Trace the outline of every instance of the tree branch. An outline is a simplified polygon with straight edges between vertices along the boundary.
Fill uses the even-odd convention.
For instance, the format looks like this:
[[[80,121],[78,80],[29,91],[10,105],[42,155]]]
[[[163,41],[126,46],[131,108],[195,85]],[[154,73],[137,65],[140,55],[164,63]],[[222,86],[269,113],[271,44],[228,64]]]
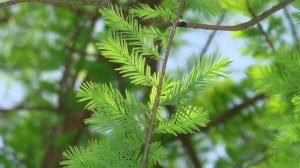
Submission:
[[[228,109],[230,110],[224,112],[218,116],[217,116],[210,121],[207,126],[201,129],[201,131],[208,131],[211,127],[221,124],[219,123],[223,123],[232,118],[241,112],[241,110],[249,106],[254,104],[258,101],[263,99],[267,97],[266,96],[262,94],[261,94],[254,96],[254,97],[247,100],[240,104],[235,106],[231,109]]]
[[[274,45],[266,31],[264,30],[261,24],[262,23],[258,23],[257,25],[259,30],[263,36],[264,36],[267,43],[274,52],[275,50],[275,49]],[[248,11],[251,15],[251,16],[255,18],[256,16],[255,12],[253,10],[250,5],[249,0],[246,0],[246,6]]]
[[[179,5],[178,6],[177,15],[176,13],[175,23],[173,24],[171,33],[168,44],[165,56],[163,62],[161,70],[161,74],[159,79],[159,83],[157,87],[157,91],[153,107],[151,116],[149,128],[148,127],[147,133],[146,142],[144,150],[142,159],[141,168],[143,168],[145,167],[147,158],[149,153],[151,142],[153,129],[157,111],[160,101],[160,97],[163,81],[166,69],[168,59],[170,52],[174,39],[178,23],[179,23],[179,17],[181,13],[183,5],[183,0],[178,0]]]
[[[202,58],[207,51],[211,43],[217,32],[217,30],[213,30],[213,31],[209,36],[204,47],[202,49],[200,54],[200,58]],[[217,25],[220,25],[225,18],[226,15],[225,12],[217,22]]]
[[[197,29],[213,30],[228,31],[240,31],[248,28],[255,25],[269,16],[278,11],[282,9],[295,1],[293,0],[284,0],[278,4],[254,18],[249,21],[237,25],[231,26],[226,26],[214,25],[204,24],[194,23],[180,22],[178,23],[178,27],[190,28]],[[171,23],[162,21],[159,22],[163,22],[161,24],[167,25],[171,25]]]
[[[236,25],[232,26],[212,25],[207,24],[195,23],[182,22],[178,22],[176,26],[180,27],[198,29],[210,30],[231,31],[240,31],[248,28],[258,23],[274,13],[284,8],[293,2],[295,1],[293,0],[283,0],[283,1],[264,12],[256,17],[255,17],[249,21]],[[74,6],[85,6],[83,5],[90,6],[102,7],[106,7],[109,5],[106,3],[102,3],[96,0],[84,1],[73,2],[64,0],[11,0],[4,2],[0,3],[0,8],[2,8],[10,6],[16,4],[27,2],[46,3],[59,5]],[[170,26],[172,25],[172,23],[167,21],[157,20],[153,20],[153,22],[156,22],[163,25]]]
[[[9,1],[1,2],[0,4],[0,8],[3,8],[11,6],[16,4],[25,3],[30,3],[28,2],[37,3],[44,3],[57,5],[72,6],[89,6],[102,7],[106,7],[109,5],[106,3],[99,2],[99,0],[90,0],[76,1],[58,0],[7,0]]]
[[[99,16],[98,10],[94,10],[89,19],[86,23],[89,23],[89,27],[94,27]],[[70,87],[68,88],[73,89],[74,89],[75,84],[80,71],[80,69],[77,69],[72,77]],[[85,59],[87,55],[85,52],[79,52],[79,58],[78,62],[84,62]],[[74,48],[76,47],[71,45],[66,47],[68,48],[66,49],[73,51],[73,53],[74,53],[78,50]],[[86,49],[86,47],[91,40],[91,36],[88,37],[90,38],[88,38],[86,43],[85,44],[85,45],[81,48]],[[74,40],[73,40],[68,44],[72,44]],[[92,29],[91,31],[93,31]],[[80,30],[79,31],[80,33]]]
[[[197,153],[194,147],[193,146],[191,139],[191,136],[187,135],[182,135],[184,134],[180,135],[179,134],[179,139],[180,139],[183,146],[185,150],[192,162],[195,168],[202,168],[202,164],[200,160],[198,158]]]
[[[0,109],[0,116],[5,114],[9,112],[17,111],[21,110],[30,111],[42,111],[55,112],[56,110],[56,109],[49,107],[37,106],[39,107],[28,107],[24,106],[23,102],[22,104],[20,104],[10,109]]]
[[[48,138],[50,142],[44,145],[47,146],[40,164],[40,167],[46,168],[50,168],[59,167],[59,163],[61,160],[61,153],[64,148],[59,148],[52,143],[51,142],[59,136],[67,133],[72,131],[73,140],[68,142],[69,145],[73,145],[77,144],[80,139],[83,129],[76,129],[80,127],[85,127],[83,120],[88,117],[90,117],[91,113],[85,113],[81,110],[75,110],[71,107],[67,107],[67,101],[69,97],[72,90],[72,78],[74,77],[72,73],[72,69],[74,62],[75,45],[76,39],[82,32],[83,29],[88,30],[86,35],[86,39],[80,41],[82,45],[82,50],[85,51],[88,44],[91,38],[95,23],[99,15],[97,9],[95,9],[92,15],[88,18],[82,18],[80,22],[77,22],[77,24],[73,31],[70,32],[66,38],[65,44],[65,48],[68,50],[68,54],[65,60],[64,69],[62,77],[60,81],[60,89],[58,95],[58,104],[57,111],[62,113],[64,117],[63,122],[57,123],[55,127],[51,131],[52,136]],[[84,24],[79,24],[83,22]],[[90,23],[86,25],[85,23]]]

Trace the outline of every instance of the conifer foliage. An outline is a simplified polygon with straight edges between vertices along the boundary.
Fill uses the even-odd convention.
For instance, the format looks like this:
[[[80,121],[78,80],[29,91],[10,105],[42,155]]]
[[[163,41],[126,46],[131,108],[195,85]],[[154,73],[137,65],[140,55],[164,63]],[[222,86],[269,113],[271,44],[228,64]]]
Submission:
[[[266,121],[266,125],[268,129],[278,132],[274,140],[271,145],[272,158],[270,163],[264,165],[268,167],[286,167],[287,165],[291,167],[299,167],[300,165],[297,158],[300,158],[300,151],[298,150],[300,147],[300,117],[299,113],[300,105],[300,84],[300,56],[299,51],[295,51],[294,49],[285,47],[275,54],[273,65],[265,66],[255,66],[249,71],[249,75],[253,82],[254,88],[259,92],[263,92],[269,95],[270,98],[266,104],[270,104],[267,111],[270,111],[270,117]],[[274,106],[274,104],[285,107],[281,109]],[[292,158],[289,154],[293,154]]]
[[[126,0],[1,0],[0,8],[0,99],[5,101],[0,101],[0,167],[34,167],[53,168],[58,167],[77,168],[102,168],[205,167],[210,164],[217,168],[238,167],[273,168],[300,168],[300,146],[300,0]],[[232,79],[224,79],[228,74],[227,68],[231,61],[217,54],[205,54],[210,50],[219,51],[213,37],[221,31],[234,32],[233,37],[241,39],[244,45],[222,44],[222,48],[228,46],[238,59],[231,68],[234,69]],[[167,63],[169,57],[178,56],[180,67],[174,71],[169,71],[171,67]],[[180,52],[204,44],[197,60],[197,54],[188,56]],[[93,46],[95,36],[103,22],[104,28]],[[246,60],[241,56],[251,56],[251,61]],[[243,72],[248,72],[242,79],[238,79]],[[211,153],[218,153],[216,159],[211,157]],[[201,32],[198,37],[186,38]],[[75,94],[73,90],[83,82]],[[218,41],[224,43],[224,39]]]
[[[129,14],[125,15],[119,7],[111,5],[107,8],[100,9],[100,13],[105,17],[105,24],[108,29],[101,37],[98,47],[101,54],[112,62],[118,63],[120,66],[116,70],[120,72],[124,77],[128,77],[132,84],[152,87],[148,104],[144,104],[133,95],[127,91],[125,97],[111,84],[87,82],[82,85],[77,94],[80,100],[87,103],[86,108],[93,112],[92,118],[87,119],[86,123],[100,133],[104,138],[99,140],[91,140],[87,147],[72,147],[63,153],[65,160],[60,163],[67,168],[102,168],[112,167],[116,168],[131,167],[140,167],[142,160],[142,156],[146,139],[146,131],[148,127],[152,109],[154,105],[154,100],[159,83],[160,72],[151,73],[151,67],[145,62],[146,58],[150,59],[161,60],[162,58],[159,52],[159,47],[155,41],[161,41],[163,49],[166,49],[166,43],[169,39],[169,29],[160,30],[151,26],[143,26],[139,23],[138,19],[153,19],[158,18],[173,21],[176,14],[173,11],[174,5],[167,4],[163,7],[159,7],[151,8],[144,4],[140,4],[131,8]],[[179,81],[169,76],[165,77],[161,92],[161,102],[159,106],[154,127],[154,134],[180,134],[193,133],[197,131],[208,123],[208,112],[203,108],[190,105],[187,100],[193,95],[201,93],[201,88],[205,86],[207,82],[223,76],[227,74],[225,68],[229,65],[229,61],[218,56],[208,56],[200,60],[200,59],[187,77],[182,77]],[[147,167],[162,163],[166,155],[166,151],[159,141],[152,140],[146,164]],[[164,105],[171,105],[175,106],[177,110],[171,115],[164,110]],[[205,5],[209,1],[203,1]],[[185,5],[193,5],[189,3]]]

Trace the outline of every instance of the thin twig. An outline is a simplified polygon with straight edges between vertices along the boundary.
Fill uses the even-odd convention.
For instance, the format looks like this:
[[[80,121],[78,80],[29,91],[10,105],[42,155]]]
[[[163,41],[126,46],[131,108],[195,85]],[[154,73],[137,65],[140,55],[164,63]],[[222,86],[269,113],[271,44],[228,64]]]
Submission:
[[[71,32],[69,34],[66,39],[65,44],[66,48],[68,49],[67,52],[67,56],[64,65],[64,70],[61,78],[59,84],[60,87],[58,95],[58,102],[57,111],[66,111],[67,98],[66,100],[66,98],[68,94],[69,85],[68,84],[71,71],[72,65],[74,59],[72,55],[73,55],[73,50],[74,40],[76,36],[80,33],[84,26],[83,24],[78,23],[77,27]]]
[[[0,8],[3,8],[11,6],[16,4],[32,2],[33,3],[43,3],[59,5],[70,6],[88,6],[103,7],[107,7],[108,5],[107,3],[99,2],[99,0],[90,0],[76,1],[58,0],[7,0],[9,1],[1,2],[0,4]]]
[[[266,31],[264,30],[261,24],[262,23],[258,23],[257,25],[259,30],[264,37],[267,43],[274,52],[275,50],[275,49],[274,45]],[[248,11],[251,15],[252,17],[256,17],[256,15],[251,6],[249,2],[249,0],[246,1],[246,6]]]
[[[236,25],[232,26],[212,25],[207,24],[195,23],[182,22],[178,22],[177,26],[180,27],[198,29],[210,30],[231,31],[240,31],[248,28],[258,23],[274,13],[284,8],[296,0],[284,0],[278,4],[254,18],[249,21]],[[95,0],[91,1],[83,1],[73,2],[61,0],[11,0],[4,2],[0,3],[0,8],[2,8],[10,6],[16,4],[27,2],[32,2],[47,3],[60,5],[75,6],[82,6],[86,5],[93,6],[102,7],[106,7],[109,5],[106,3],[101,3]],[[173,23],[161,20],[151,20],[154,22],[167,26],[171,26],[172,24]]]
[[[191,23],[183,22],[179,22],[178,25],[180,27],[198,29],[212,30],[229,31],[240,31],[248,28],[255,25],[274,13],[282,9],[295,1],[293,0],[284,0],[278,4],[254,18],[249,21],[237,25],[231,26],[212,25],[207,24]],[[171,25],[171,23],[167,22],[160,21],[161,23],[162,24],[167,25]]]
[[[287,8],[286,7],[282,10],[284,10],[284,13],[287,19],[289,25],[292,31],[292,36],[294,40],[296,48],[299,50],[300,50],[300,43],[297,31],[297,29],[293,21],[289,12]]]
[[[20,110],[29,111],[40,111],[38,112],[44,111],[51,112],[55,112],[56,110],[55,108],[39,106],[37,107],[28,107],[24,106],[23,102],[22,104],[20,104],[12,108],[8,109],[0,109],[0,116],[5,114],[9,112],[20,111]]]
[[[202,58],[207,51],[210,45],[218,30],[213,30],[213,33],[212,31],[208,38],[205,45],[202,49],[200,54],[200,58]],[[219,20],[218,20],[216,25],[220,25],[224,19],[226,15],[225,13],[224,13]]]
[[[276,50],[273,43],[270,39],[270,38],[263,28],[261,24],[259,22],[258,25],[259,30],[261,33],[265,38],[267,43],[274,53],[275,51],[276,53]],[[255,17],[255,14],[250,6],[249,1],[249,0],[246,1],[247,5],[246,3],[248,9],[251,14],[251,15]],[[275,63],[275,66],[279,69],[281,73],[285,73],[282,71],[282,67],[277,63]],[[289,80],[288,78],[287,80]]]
[[[160,102],[160,97],[163,81],[167,64],[168,59],[175,35],[177,27],[177,25],[179,21],[179,17],[181,13],[183,5],[183,0],[179,0],[178,3],[179,3],[177,12],[176,16],[175,21],[172,27],[172,31],[169,40],[168,45],[165,56],[163,62],[161,70],[161,74],[159,79],[159,83],[157,87],[157,91],[153,107],[151,116],[149,128],[148,127],[147,133],[146,142],[144,150],[143,155],[141,166],[141,168],[143,168],[145,167],[147,158],[149,153],[151,142],[154,124],[158,107]]]

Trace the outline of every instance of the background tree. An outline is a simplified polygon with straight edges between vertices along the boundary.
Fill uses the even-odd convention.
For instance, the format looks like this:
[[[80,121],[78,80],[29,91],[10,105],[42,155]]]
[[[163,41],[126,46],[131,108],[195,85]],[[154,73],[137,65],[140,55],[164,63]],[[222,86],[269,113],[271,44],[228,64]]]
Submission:
[[[199,134],[181,135],[176,136],[166,135],[157,138],[167,150],[167,158],[162,165],[166,167],[178,167],[178,162],[190,167],[199,167],[206,165],[209,159],[207,153],[218,152],[214,150],[217,145],[225,148],[226,155],[217,158],[216,167],[248,167],[252,165],[263,167],[274,167],[299,166],[297,162],[299,141],[298,113],[299,109],[299,44],[297,28],[299,21],[299,13],[291,6],[292,0],[276,1],[250,1],[242,0],[233,2],[229,0],[211,1],[203,0],[199,1],[185,0],[182,16],[181,28],[178,36],[189,28],[237,31],[234,35],[244,40],[246,45],[242,49],[242,55],[250,55],[261,62],[266,59],[266,66],[255,65],[247,71],[248,76],[241,81],[235,82],[231,79],[214,82],[204,88],[201,93],[192,97],[191,105],[206,107],[209,114],[210,119],[206,127],[202,128]],[[94,138],[99,139],[103,138],[96,130],[90,129],[84,124],[84,120],[90,117],[91,113],[84,109],[84,104],[79,103],[75,95],[76,91],[82,82],[89,81],[105,83],[112,82],[118,87],[121,94],[125,96],[125,88],[139,95],[146,102],[150,91],[148,87],[133,86],[128,78],[122,78],[118,71],[113,70],[121,65],[110,62],[97,51],[95,43],[98,39],[98,33],[104,31],[108,27],[100,28],[103,22],[103,18],[98,11],[98,7],[104,7],[97,1],[45,1],[8,6],[22,1],[14,0],[1,2],[0,18],[1,22],[0,45],[1,43],[0,61],[1,77],[13,90],[15,84],[21,85],[23,91],[14,95],[21,98],[10,107],[0,110],[1,116],[0,121],[1,138],[4,144],[1,148],[0,161],[4,167],[59,167],[63,152],[71,145],[82,145],[87,143],[87,139]],[[210,22],[220,24],[226,16],[239,14],[248,17],[252,20],[237,26],[214,26],[196,23]],[[145,25],[151,25],[163,31],[173,23],[149,20],[141,23]],[[194,59],[186,57],[187,65],[172,75],[179,80],[186,71],[192,67]],[[152,7],[149,13],[155,6],[162,5],[176,6],[175,1],[139,1]],[[119,6],[125,11],[140,2],[132,1],[109,1]],[[205,54],[217,31],[213,31],[199,57]],[[156,70],[158,61],[146,59],[152,70]],[[174,46],[174,50],[182,46],[182,40],[176,38]],[[282,12],[269,16],[281,8]],[[174,111],[171,106],[166,106],[167,110]],[[167,14],[167,7],[160,8]],[[293,4],[300,7],[299,0]],[[53,6],[41,3],[53,3]],[[233,21],[228,17],[227,22]],[[191,17],[190,11],[194,12]],[[157,50],[162,51],[162,47]],[[5,93],[5,89],[0,92]]]

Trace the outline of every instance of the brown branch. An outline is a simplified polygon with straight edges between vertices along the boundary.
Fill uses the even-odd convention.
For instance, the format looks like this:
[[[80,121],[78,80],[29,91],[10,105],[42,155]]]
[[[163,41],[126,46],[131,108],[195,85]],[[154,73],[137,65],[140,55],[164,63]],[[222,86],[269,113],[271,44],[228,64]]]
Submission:
[[[241,112],[242,110],[243,109],[254,104],[258,101],[263,99],[267,97],[266,96],[262,94],[261,94],[254,96],[254,97],[247,100],[240,104],[235,106],[231,109],[222,113],[218,116],[217,116],[210,121],[207,126],[201,129],[201,131],[205,131],[205,132],[209,130],[210,128],[225,122],[232,118]]]
[[[71,79],[71,74],[72,64],[74,60],[73,56],[75,48],[74,47],[74,43],[77,36],[81,33],[82,29],[84,29],[85,25],[85,23],[90,22],[90,26],[93,27],[98,17],[98,12],[96,9],[88,19],[83,22],[79,22],[76,28],[71,32],[67,36],[64,44],[66,49],[67,49],[68,53],[67,57],[65,61],[63,74],[61,79],[60,82],[60,87],[59,94],[58,99],[59,97],[58,106],[58,110],[56,111],[65,111],[66,109],[67,99],[68,93],[73,87],[73,80],[75,80],[76,79]],[[90,37],[89,37],[83,47],[84,48],[86,48],[89,40],[90,42]],[[81,62],[85,55],[81,54],[80,55]]]
[[[179,27],[190,28],[199,29],[210,30],[231,31],[240,31],[248,28],[254,25],[255,25],[274,13],[284,8],[293,2],[295,1],[293,0],[284,0],[278,4],[274,6],[268,10],[248,21],[237,25],[231,26],[212,25],[206,24],[194,23],[182,22],[178,22],[177,26]],[[45,3],[61,5],[74,6],[85,6],[83,5],[102,7],[106,7],[109,5],[106,3],[102,3],[96,0],[86,1],[82,1],[74,2],[62,0],[11,0],[4,2],[0,3],[0,8],[2,8],[10,6],[16,4],[27,2],[32,2]],[[153,20],[153,22],[157,22],[163,25],[171,26],[173,24],[172,23],[160,20]]]
[[[191,136],[187,135],[179,135],[179,139],[180,139],[183,146],[185,150],[192,162],[195,168],[202,168],[202,164],[201,162],[198,158],[197,153],[193,146],[191,139]]]
[[[86,23],[89,23],[89,27],[94,27],[99,16],[98,11],[99,10],[94,10],[90,17],[87,21]],[[71,80],[70,89],[74,89],[75,84],[80,71],[80,69],[77,69]],[[80,52],[79,54],[79,58],[78,62],[84,62],[85,58],[88,55],[84,52]],[[74,54],[78,50],[74,48],[75,47],[71,44],[74,43],[71,41],[68,43],[72,45],[69,45],[71,46],[66,45],[69,50],[73,51]],[[91,36],[88,37],[90,38],[88,38],[86,43],[85,44],[82,48],[85,49],[91,39]],[[93,31],[92,29],[91,31]]]
[[[65,59],[64,69],[62,77],[60,81],[60,88],[58,98],[58,104],[57,111],[65,111],[66,109],[65,110],[67,100],[68,88],[69,87],[68,82],[71,71],[71,67],[73,60],[73,56],[72,56],[74,51],[73,49],[74,43],[74,39],[79,35],[81,31],[84,27],[84,24],[79,22],[76,28],[71,32],[70,32],[66,38],[64,45],[67,50],[68,54],[66,60]]]
[[[37,106],[39,107],[28,107],[24,106],[23,102],[22,104],[20,104],[12,108],[8,109],[0,109],[0,114],[3,115],[9,112],[24,110],[25,111],[40,111],[55,112],[56,110],[56,109],[49,107]]]
[[[153,107],[151,116],[149,128],[148,127],[147,133],[146,142],[144,150],[142,159],[141,168],[143,168],[145,167],[147,158],[149,153],[151,142],[154,124],[158,107],[160,102],[160,97],[163,81],[166,69],[168,59],[174,39],[177,27],[177,25],[179,21],[179,17],[181,13],[183,5],[183,0],[178,0],[178,4],[179,3],[177,12],[176,16],[175,21],[172,27],[172,30],[168,44],[165,56],[163,62],[161,70],[161,74],[159,80],[158,86],[157,87],[157,91]]]
[[[270,159],[270,155],[267,151],[269,147],[269,145],[264,145],[260,147],[259,150],[244,158],[241,158],[240,161],[237,161],[234,166],[235,167],[245,167],[245,165],[243,164],[247,163],[247,167],[255,167],[262,163],[263,162],[269,159]],[[258,157],[260,153],[261,154],[263,155],[258,159],[257,160],[257,155]]]
[[[71,71],[71,69],[73,61],[73,56],[72,58],[73,51],[69,51],[67,57],[65,61],[63,74],[59,83],[60,87],[58,98],[58,102],[57,111],[60,112],[65,112],[66,110],[67,102],[67,98],[69,86],[68,84]]]
[[[0,23],[3,23],[8,21],[10,17],[9,16],[5,16],[0,18]]]
[[[74,57],[75,49],[74,45],[77,37],[82,33],[82,29],[87,28],[89,29],[88,33],[85,41],[80,41],[82,44],[82,50],[85,51],[88,44],[91,38],[92,33],[94,29],[94,25],[99,15],[96,9],[95,9],[92,15],[88,18],[83,18],[81,21],[85,23],[90,23],[88,24],[77,24],[73,31],[70,32],[66,39],[65,46],[68,51],[68,55],[65,61],[64,70],[60,83],[59,100],[58,104],[57,111],[62,113],[64,117],[63,122],[57,123],[55,128],[53,128],[51,132],[52,136],[49,139],[49,143],[45,144],[46,148],[41,162],[40,167],[46,168],[59,167],[59,163],[62,159],[61,154],[63,148],[58,148],[50,142],[58,136],[65,134],[71,131],[75,131],[71,134],[75,137],[69,142],[69,145],[73,145],[77,144],[80,139],[80,135],[83,133],[83,129],[75,129],[79,127],[84,127],[84,123],[83,120],[91,115],[91,113],[85,113],[81,110],[75,110],[71,107],[67,107],[67,101],[70,95],[72,83],[72,77],[75,77],[72,73],[72,69],[74,62]]]
[[[261,24],[262,23],[258,23],[257,25],[259,30],[264,37],[267,43],[274,52],[275,50],[275,49],[274,45],[266,31],[264,30]],[[248,11],[251,15],[251,16],[255,18],[256,16],[255,12],[253,10],[250,5],[249,0],[246,1],[246,6]]]
[[[271,15],[276,12],[284,8],[293,2],[295,1],[293,0],[284,0],[278,4],[274,6],[268,10],[248,21],[237,25],[231,26],[213,25],[197,23],[179,22],[177,24],[178,27],[190,28],[199,29],[210,30],[231,31],[240,31],[248,28],[255,25]],[[107,3],[103,3],[96,1],[98,0],[86,1],[81,1],[75,2],[60,0],[11,0],[4,2],[0,3],[0,8],[2,8],[10,6],[16,4],[27,2],[32,2],[45,3],[61,5],[74,6],[82,6],[87,5],[92,6],[103,7],[107,7],[108,5]],[[151,21],[159,23],[163,25],[170,26],[173,24],[171,23],[166,21],[158,20],[153,20]]]
[[[295,1],[293,0],[284,0],[278,4],[254,18],[249,21],[237,25],[231,26],[226,26],[214,25],[204,24],[194,23],[180,22],[178,23],[178,27],[190,28],[197,29],[211,30],[230,31],[240,31],[248,28],[255,25],[271,15],[276,12],[282,9]],[[171,23],[163,21],[156,21],[159,22],[165,25],[171,25]]]
[[[89,6],[102,7],[106,7],[109,5],[106,3],[99,2],[99,0],[90,0],[76,1],[58,0],[7,0],[9,1],[1,2],[0,4],[0,8],[3,8],[11,6],[16,4],[25,3],[30,3],[28,2],[35,3],[44,3],[57,5],[70,6]]]

